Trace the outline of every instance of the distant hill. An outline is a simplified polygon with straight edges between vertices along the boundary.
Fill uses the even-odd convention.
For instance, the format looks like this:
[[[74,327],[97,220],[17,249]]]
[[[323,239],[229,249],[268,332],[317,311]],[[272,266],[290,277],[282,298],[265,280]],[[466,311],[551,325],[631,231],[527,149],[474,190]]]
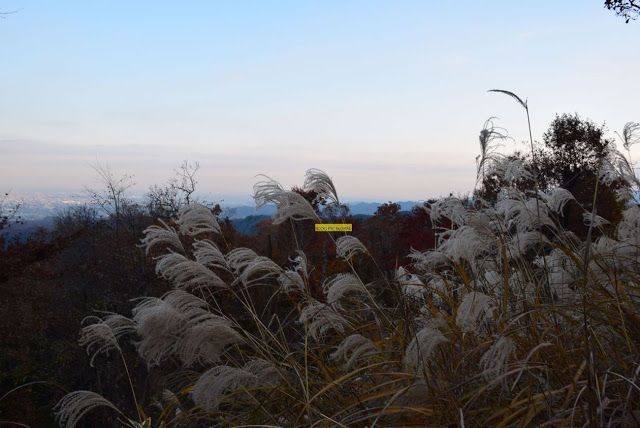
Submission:
[[[45,217],[45,218],[34,220],[27,220],[23,223],[13,224],[8,228],[1,231],[0,234],[4,239],[5,246],[13,242],[24,242],[39,229],[52,230],[55,222],[55,217]]]
[[[258,224],[267,219],[271,218],[271,216],[265,215],[251,215],[240,219],[232,219],[233,226],[238,233],[249,236],[254,235],[258,232],[256,228]]]
[[[221,217],[227,217],[232,220],[234,226],[238,232],[244,235],[252,235],[256,233],[255,227],[262,221],[271,217],[276,213],[276,207],[272,204],[256,209],[256,206],[245,205],[228,207],[223,209]],[[23,224],[14,224],[9,228],[1,232],[5,239],[5,244],[12,242],[25,240],[40,228],[51,230],[55,222],[55,216],[48,215],[42,218],[34,218],[28,215]],[[346,204],[350,209],[350,214],[356,218],[363,219],[373,215],[382,203],[376,202],[354,202]],[[421,203],[414,201],[400,201],[401,211],[407,212]],[[54,210],[44,210],[40,213],[47,213]],[[60,212],[61,208],[56,206],[56,212]]]
[[[252,216],[271,216],[275,214],[276,210],[275,205],[270,204],[268,205],[256,210],[255,206],[245,205],[229,207],[224,209],[222,213],[222,217],[228,217],[231,219],[240,219]],[[350,214],[355,215],[373,215],[382,203],[378,202],[349,202],[345,204],[349,207]],[[421,204],[421,202],[411,201],[401,201],[397,202],[401,207],[401,211],[410,211],[413,207]]]
[[[362,214],[367,215],[373,215],[382,203],[376,202],[357,202],[355,203],[347,203],[347,207],[348,206],[352,215]],[[402,211],[410,211],[414,207],[421,204],[420,202],[412,201],[400,201],[395,203],[399,203]]]

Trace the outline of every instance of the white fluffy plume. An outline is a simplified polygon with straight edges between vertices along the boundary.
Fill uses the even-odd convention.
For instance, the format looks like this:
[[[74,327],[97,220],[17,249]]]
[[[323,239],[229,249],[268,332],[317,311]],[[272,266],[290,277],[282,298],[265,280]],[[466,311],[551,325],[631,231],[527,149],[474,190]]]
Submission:
[[[508,247],[511,257],[519,257],[524,256],[527,252],[529,250],[537,245],[549,242],[547,238],[541,233],[537,231],[526,231],[519,233],[514,233],[514,236],[509,240]]]
[[[447,231],[441,235],[443,242],[439,248],[439,252],[447,256],[454,261],[466,260],[471,262],[482,255],[488,252],[496,246],[491,242],[492,237],[483,234],[474,227],[470,226],[463,226],[457,229]]]
[[[334,330],[340,333],[344,332],[345,328],[348,324],[347,320],[335,310],[329,306],[321,302],[312,299],[301,311],[299,321],[307,326],[310,335],[317,340],[330,330]]]
[[[558,214],[562,214],[563,209],[567,203],[576,199],[571,192],[561,187],[558,187],[548,192],[541,194],[547,205],[551,210]]]
[[[165,359],[171,356],[176,356],[182,361],[184,365],[189,366],[197,362],[215,362],[219,360],[226,347],[232,344],[241,342],[242,338],[235,330],[229,320],[211,313],[205,301],[191,294],[181,290],[174,290],[159,298],[149,297],[142,299],[133,310],[133,318],[136,324],[136,330],[141,339],[138,343],[138,352],[149,366],[157,365]]]
[[[532,173],[526,168],[524,160],[516,157],[504,156],[498,156],[493,162],[489,170],[489,174],[495,174],[510,185],[511,185],[521,180],[533,179]]]
[[[274,224],[279,224],[289,219],[296,220],[318,220],[318,217],[310,203],[301,195],[292,191],[287,191],[282,188],[280,184],[266,176],[262,176],[266,179],[259,182],[254,185],[254,193],[253,197],[258,208],[269,203],[274,203],[277,207],[277,211],[273,221]]]
[[[536,198],[530,198],[525,201],[520,199],[515,199],[510,196],[500,200],[496,204],[497,211],[504,216],[507,221],[514,224],[519,232],[521,232],[538,229],[544,226],[555,228],[554,223],[549,216],[547,205],[542,201]]]
[[[304,190],[311,191],[318,193],[316,199],[325,199],[334,203],[339,204],[339,200],[337,195],[337,191],[330,177],[325,172],[318,169],[307,169],[304,185]]]
[[[349,292],[364,292],[365,290],[364,286],[356,276],[350,273],[340,273],[328,280],[323,284],[323,288],[327,295],[327,303],[330,305],[338,304],[340,299]]]
[[[461,303],[458,308],[456,319],[457,326],[464,332],[470,332],[478,328],[487,320],[492,317],[494,309],[492,301],[490,297],[480,292],[470,292],[464,296]]]
[[[431,220],[434,224],[438,222],[441,219],[445,218],[450,220],[457,225],[464,225],[468,217],[468,213],[462,202],[459,198],[451,197],[443,198],[433,203],[428,210],[430,214]]]
[[[508,359],[515,351],[516,347],[514,341],[510,338],[506,336],[500,336],[483,355],[480,360],[480,366],[482,370],[482,375],[485,381],[490,381],[499,375],[505,372],[506,366]]]
[[[119,314],[110,314],[102,318],[95,316],[90,316],[83,319],[83,324],[88,321],[91,324],[86,325],[81,329],[79,343],[81,347],[86,347],[87,354],[91,355],[90,364],[93,368],[94,359],[100,354],[106,354],[113,350],[119,352],[121,351],[118,341],[118,338],[126,334],[135,332],[135,325],[133,321]]]
[[[284,293],[299,292],[303,292],[305,288],[304,281],[302,277],[297,271],[293,270],[284,270],[278,277],[278,281],[281,286]]]
[[[210,412],[215,412],[226,394],[242,388],[249,389],[255,387],[259,382],[258,376],[244,369],[222,365],[211,368],[201,375],[195,384],[191,393],[194,403],[199,407]]]
[[[443,253],[439,251],[429,251],[423,252],[412,250],[412,252],[407,256],[412,259],[415,267],[421,271],[426,272],[430,271],[437,266],[446,265],[450,263],[449,257]]]
[[[354,255],[363,253],[367,253],[367,249],[358,238],[350,235],[345,235],[347,236],[342,236],[337,239],[336,242],[337,253],[339,257],[349,261]]]
[[[77,426],[81,418],[94,409],[101,407],[105,407],[121,413],[115,405],[97,393],[90,391],[81,390],[72,392],[66,395],[58,402],[54,408],[55,416],[58,422],[61,427],[72,428]]]
[[[212,287],[221,288],[228,288],[227,284],[215,273],[199,262],[189,259],[182,255],[177,253],[171,252],[159,258],[156,264],[156,273],[166,279],[170,281],[175,288],[188,289]]]
[[[290,259],[293,265],[290,269],[285,270],[279,275],[278,280],[285,293],[289,293],[293,291],[302,292],[305,290],[305,279],[308,279],[307,262],[306,254],[299,249],[296,256]]]
[[[181,233],[193,236],[203,233],[220,233],[220,227],[211,209],[201,204],[189,204],[180,209],[177,222],[180,227]]]
[[[249,360],[243,367],[243,370],[253,374],[257,377],[261,385],[270,385],[274,386],[281,383],[281,374],[276,366],[270,361],[259,358]]]
[[[405,352],[404,363],[406,367],[412,370],[420,370],[428,364],[428,362],[436,348],[443,343],[448,342],[448,340],[439,329],[432,325],[427,325],[416,333],[416,335],[411,341],[407,347]]]
[[[224,256],[215,243],[209,240],[201,240],[193,242],[193,255],[198,263],[209,268],[219,268],[227,270],[228,268],[228,264]]]
[[[233,344],[243,342],[242,336],[233,329],[230,321],[222,317],[204,314],[200,319],[193,319],[189,320],[183,334],[178,343],[178,356],[185,366],[191,366],[196,363],[211,363],[219,361],[226,347]]]
[[[232,250],[226,254],[226,259],[228,264],[233,270],[237,272],[241,272],[245,267],[259,256],[252,250],[248,248],[240,247]]]
[[[240,280],[246,285],[250,283],[262,280],[270,276],[278,276],[283,272],[282,268],[269,258],[264,256],[257,256],[245,265],[240,276]]]
[[[350,370],[355,364],[360,359],[379,353],[379,349],[374,344],[371,340],[359,334],[352,334],[344,339],[336,349],[330,356],[330,359],[335,360],[340,360],[344,361],[343,369],[346,371]]]
[[[395,279],[399,284],[404,295],[421,303],[424,303],[424,294],[427,290],[423,282],[415,275],[410,273],[405,268],[401,267],[396,270]]]
[[[162,220],[158,220],[162,223],[163,227],[153,225],[146,228],[143,232],[145,236],[141,241],[141,246],[145,248],[147,255],[152,248],[161,245],[166,245],[171,247],[184,253],[184,248],[175,229],[167,225]]]

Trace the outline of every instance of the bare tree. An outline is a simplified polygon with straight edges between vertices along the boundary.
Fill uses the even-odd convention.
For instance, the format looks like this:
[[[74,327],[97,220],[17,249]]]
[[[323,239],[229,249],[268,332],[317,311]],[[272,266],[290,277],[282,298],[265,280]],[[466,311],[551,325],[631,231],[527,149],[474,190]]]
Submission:
[[[183,161],[179,168],[175,170],[175,176],[164,186],[152,185],[146,193],[148,213],[154,217],[169,218],[175,216],[180,208],[185,205],[195,202],[194,195],[197,184],[196,174],[199,168],[199,162],[190,163],[187,161]]]
[[[170,183],[164,186],[152,185],[146,193],[146,205],[149,215],[155,218],[161,218],[166,219],[176,216],[182,204],[176,188],[172,186],[170,181]]]
[[[100,189],[86,187],[85,190],[91,199],[92,203],[104,210],[107,215],[115,217],[116,230],[122,222],[123,212],[131,205],[131,201],[126,197],[126,191],[135,185],[134,175],[124,174],[120,176],[116,176],[107,164],[101,164],[97,162],[92,167],[97,174],[102,186]]]
[[[190,163],[185,160],[176,172],[175,185],[176,189],[183,193],[184,199],[187,205],[192,202],[191,195],[195,192],[197,181],[195,178],[197,172],[199,168],[199,162]]]

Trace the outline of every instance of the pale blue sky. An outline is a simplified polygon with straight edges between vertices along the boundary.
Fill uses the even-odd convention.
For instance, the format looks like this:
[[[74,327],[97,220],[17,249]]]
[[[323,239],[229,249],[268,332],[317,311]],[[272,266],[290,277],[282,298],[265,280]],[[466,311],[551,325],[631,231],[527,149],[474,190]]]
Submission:
[[[91,162],[108,162],[114,170],[135,174],[140,189],[165,181],[184,158],[201,162],[200,190],[229,195],[249,195],[256,174],[265,173],[289,185],[300,184],[305,170],[312,167],[326,169],[344,196],[357,199],[414,199],[472,190],[478,131],[489,116],[499,116],[498,125],[506,127],[518,142],[526,138],[523,112],[508,98],[486,93],[487,88],[505,88],[529,98],[535,137],[539,138],[556,112],[577,112],[617,131],[629,120],[640,120],[640,22],[624,23],[597,0],[581,1],[269,1],[185,2],[49,1],[1,0],[0,9],[19,11],[0,20],[0,186],[16,190],[76,190],[93,183]]]

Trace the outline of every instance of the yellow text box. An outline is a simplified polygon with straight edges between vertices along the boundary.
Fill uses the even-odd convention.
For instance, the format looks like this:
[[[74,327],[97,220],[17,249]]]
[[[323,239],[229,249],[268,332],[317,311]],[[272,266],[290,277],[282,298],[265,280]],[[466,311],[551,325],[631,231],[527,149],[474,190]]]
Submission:
[[[352,232],[352,224],[315,224],[315,231],[318,232]]]

